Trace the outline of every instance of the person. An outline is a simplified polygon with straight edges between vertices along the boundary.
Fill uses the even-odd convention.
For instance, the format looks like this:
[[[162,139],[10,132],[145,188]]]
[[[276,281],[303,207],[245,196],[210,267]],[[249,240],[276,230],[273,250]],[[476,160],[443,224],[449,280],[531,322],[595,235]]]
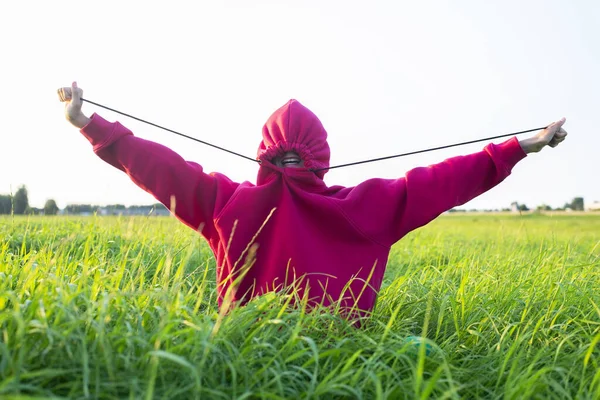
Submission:
[[[463,204],[496,186],[510,174],[513,167],[529,153],[538,152],[547,146],[555,147],[565,139],[564,118],[551,124],[538,134],[521,141],[514,137],[500,144],[489,144],[480,152],[448,159],[438,164],[413,169],[398,179],[369,179],[354,187],[328,186],[322,181],[329,165],[330,153],[326,131],[318,118],[298,101],[292,99],[273,113],[264,125],[257,156],[259,163],[256,185],[250,182],[236,183],[220,173],[206,173],[200,164],[187,161],[165,146],[137,137],[119,122],[108,122],[95,112],[89,119],[82,111],[82,91],[75,82],[71,86],[58,89],[59,95],[64,102],[66,117],[91,144],[96,155],[109,164],[125,172],[133,182],[169,208],[176,218],[205,237],[216,258],[218,302],[222,309],[244,304],[254,297],[269,292],[294,288],[295,294],[309,305],[335,306],[346,315],[366,315],[373,309],[382,281],[391,246],[409,232],[426,224],[447,210]]]

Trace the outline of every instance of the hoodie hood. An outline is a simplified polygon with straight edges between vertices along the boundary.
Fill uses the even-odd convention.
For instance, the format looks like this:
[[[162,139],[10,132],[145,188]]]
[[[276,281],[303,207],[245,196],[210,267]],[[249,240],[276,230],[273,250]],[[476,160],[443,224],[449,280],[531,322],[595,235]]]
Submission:
[[[327,134],[320,120],[311,111],[296,100],[292,99],[273,113],[266,122],[262,130],[263,139],[259,146],[257,157],[260,161],[270,163],[272,159],[289,151],[295,151],[303,161],[306,169],[329,168],[330,150],[327,141]],[[327,170],[323,170],[315,173],[322,180]]]

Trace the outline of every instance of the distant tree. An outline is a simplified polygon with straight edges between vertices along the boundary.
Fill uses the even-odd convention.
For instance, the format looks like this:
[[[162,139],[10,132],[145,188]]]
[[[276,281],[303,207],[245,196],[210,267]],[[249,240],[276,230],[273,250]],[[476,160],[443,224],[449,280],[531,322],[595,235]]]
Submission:
[[[583,211],[584,209],[584,199],[581,197],[574,197],[570,205],[570,208],[575,211]]]
[[[529,208],[524,204],[519,204],[518,206],[518,210],[521,211],[529,211]]]
[[[27,190],[25,186],[20,186],[13,198],[13,202],[14,214],[19,215],[25,214],[25,213],[29,206]]]
[[[12,201],[11,196],[7,195],[0,195],[0,214],[11,214],[12,210]]]
[[[536,210],[541,211],[552,211],[552,207],[545,204],[543,204],[536,207]]]
[[[50,199],[48,200],[47,200],[44,206],[44,214],[47,215],[55,215],[58,213],[59,209],[54,199]]]
[[[89,204],[70,204],[65,207],[65,213],[70,214],[91,214],[97,211],[98,207],[97,206],[93,206]]]
[[[125,210],[127,207],[125,205],[121,204],[111,204],[106,206],[107,209],[116,210]]]
[[[170,215],[170,212],[168,208],[161,203],[156,203],[152,205],[153,208],[152,213],[156,215]],[[456,209],[453,210],[457,211]]]

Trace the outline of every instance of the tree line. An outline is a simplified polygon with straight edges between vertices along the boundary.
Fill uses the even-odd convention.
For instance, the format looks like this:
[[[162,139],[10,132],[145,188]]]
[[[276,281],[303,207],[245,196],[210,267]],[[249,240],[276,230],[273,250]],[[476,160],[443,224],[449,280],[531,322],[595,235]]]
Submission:
[[[0,215],[4,214],[21,215],[36,215],[40,214],[49,215],[57,215],[60,210],[55,200],[51,199],[47,200],[43,208],[36,208],[29,205],[27,188],[23,184],[14,194],[4,195],[0,195]],[[149,206],[144,206],[136,205],[127,207],[121,204],[116,204],[104,206],[85,204],[73,204],[67,205],[63,211],[66,214],[91,214],[101,212],[107,215],[132,214],[148,214],[152,212],[163,214],[168,214],[168,209],[163,205],[159,203]]]
[[[26,187],[24,186],[19,187],[14,195],[0,195],[0,214],[12,214],[16,215],[33,214],[57,215],[59,209],[54,199],[47,200],[42,210],[34,207],[30,207],[28,199],[28,195]]]
[[[14,195],[0,195],[0,214],[12,214],[17,215],[32,214],[57,215],[60,210],[55,200],[51,199],[47,200],[43,208],[41,209],[29,206],[28,195],[27,189],[24,185],[18,188]],[[140,214],[147,213],[154,210],[167,213],[167,208],[163,205],[159,203],[149,206],[131,206],[127,207],[121,204],[102,206],[86,204],[71,204],[66,206],[64,210],[64,214],[92,214],[101,211],[109,215],[128,214]],[[574,197],[572,201],[564,204],[563,207],[553,208],[544,204],[534,208],[538,211],[560,211],[568,209],[575,211],[584,211],[584,199],[581,197]],[[483,211],[527,211],[531,210],[524,204],[514,203],[516,210],[508,208],[489,210]],[[450,212],[467,211],[465,210],[451,209]],[[467,210],[470,211],[480,211],[478,210]]]
[[[539,212],[546,211],[563,211],[567,210],[578,211],[585,211],[584,203],[584,199],[581,197],[574,197],[571,202],[567,202],[561,207],[552,208],[550,205],[543,204],[531,209],[525,204],[514,202],[511,204],[511,208],[493,209],[483,209],[485,210],[471,209],[467,210],[461,209],[452,209],[448,211],[452,212],[474,212],[478,211],[491,212],[507,212],[516,211],[520,212],[535,211]]]

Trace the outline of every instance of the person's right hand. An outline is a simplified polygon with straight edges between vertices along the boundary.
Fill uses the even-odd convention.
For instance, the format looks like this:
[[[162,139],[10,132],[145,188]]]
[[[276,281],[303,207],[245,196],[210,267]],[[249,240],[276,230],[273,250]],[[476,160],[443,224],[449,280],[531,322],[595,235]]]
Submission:
[[[78,88],[77,83],[73,82],[71,87],[64,87],[57,90],[61,102],[66,102],[65,109],[65,115],[67,120],[80,129],[89,123],[89,118],[82,113],[82,100],[81,100],[83,93],[82,89]]]
[[[542,151],[541,150],[546,146],[554,148],[564,141],[568,133],[561,127],[565,124],[566,120],[567,119],[563,118],[548,125],[545,129],[534,136],[527,139],[521,140],[519,142],[522,148],[526,154]]]

